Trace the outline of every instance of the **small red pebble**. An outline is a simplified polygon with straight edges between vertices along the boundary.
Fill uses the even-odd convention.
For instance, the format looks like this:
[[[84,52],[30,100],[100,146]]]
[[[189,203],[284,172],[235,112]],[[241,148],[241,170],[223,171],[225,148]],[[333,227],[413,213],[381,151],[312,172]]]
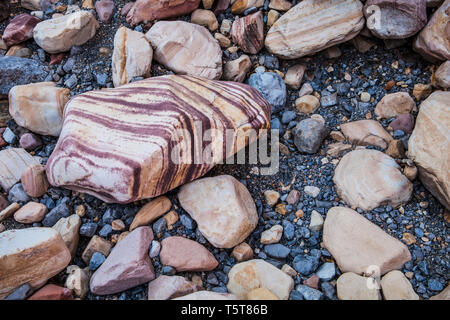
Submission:
[[[318,289],[319,279],[320,278],[316,275],[314,275],[309,278],[305,280],[303,284],[311,288]]]
[[[65,58],[66,54],[67,53],[59,53],[57,54],[51,54],[50,59],[50,65],[60,64],[63,59]]]

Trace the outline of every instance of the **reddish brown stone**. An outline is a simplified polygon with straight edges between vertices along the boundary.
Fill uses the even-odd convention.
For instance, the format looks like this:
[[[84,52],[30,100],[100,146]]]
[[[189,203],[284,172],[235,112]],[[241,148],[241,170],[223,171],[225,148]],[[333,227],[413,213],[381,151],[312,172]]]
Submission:
[[[52,284],[48,284],[41,289],[39,290],[31,296],[28,300],[71,300],[73,299],[72,292],[70,289],[62,287]]]
[[[41,165],[33,165],[29,167],[22,173],[21,178],[22,184],[25,191],[29,196],[34,197],[40,197],[48,191],[49,185],[45,172],[45,166]]]
[[[263,45],[263,35],[264,29],[263,16],[261,11],[235,20],[232,26],[231,33],[232,38],[234,43],[238,45],[241,49],[243,51],[250,54],[256,54],[262,49]]]
[[[33,36],[33,29],[41,20],[36,17],[32,16],[28,14],[20,14],[12,19],[6,28],[3,35],[3,40],[7,46],[11,46],[22,42],[32,38]]]
[[[22,135],[19,142],[21,147],[27,150],[27,151],[32,150],[42,145],[42,142],[39,137],[31,133],[26,133]]]
[[[114,2],[111,0],[99,0],[101,1],[96,1],[95,6],[98,16],[100,21],[107,23],[109,22],[113,14],[115,7]]]
[[[135,25],[143,21],[148,21],[159,20],[167,18],[181,16],[190,13],[199,7],[200,0],[168,0],[164,1],[156,0],[137,0],[135,4],[131,9],[127,15],[127,22],[131,24],[131,25]]]
[[[56,54],[51,54],[50,59],[50,65],[60,64],[65,57],[67,53],[58,53]]]
[[[395,130],[401,130],[406,133],[408,134],[412,133],[412,132],[414,128],[414,116],[410,114],[403,114],[398,116],[395,120],[390,123],[390,127]]]
[[[160,259],[162,264],[174,267],[178,272],[189,271],[210,271],[216,268],[218,264],[218,262],[212,254],[202,245],[192,240],[178,236],[173,236],[165,239],[161,242],[162,248],[160,252]]]
[[[314,275],[304,281],[303,284],[311,288],[318,289],[319,281],[319,277],[316,275]]]
[[[230,4],[230,0],[217,0],[217,4],[214,10],[214,13],[216,16],[226,11],[228,8]]]

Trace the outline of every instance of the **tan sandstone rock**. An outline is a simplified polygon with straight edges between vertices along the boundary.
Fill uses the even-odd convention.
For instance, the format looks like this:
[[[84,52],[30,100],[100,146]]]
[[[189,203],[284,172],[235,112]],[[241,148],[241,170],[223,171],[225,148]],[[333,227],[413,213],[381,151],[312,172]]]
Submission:
[[[247,73],[251,67],[251,61],[248,55],[241,55],[238,59],[232,60],[225,63],[223,73],[223,78],[226,80],[238,82],[242,82],[245,80]]]
[[[32,224],[30,223],[40,222],[44,217],[48,210],[46,206],[44,204],[36,202],[28,202],[22,207],[17,211],[14,214],[14,219],[19,222],[26,224]]]
[[[57,274],[67,266],[71,258],[70,253],[59,233],[53,229],[49,228],[26,228],[28,229],[10,230],[0,233],[0,299],[4,298],[22,284],[28,283],[31,287],[36,289],[45,284],[47,280]]]
[[[99,24],[91,12],[82,10],[55,18],[43,21],[36,25],[33,31],[34,39],[38,45],[48,53],[56,53],[68,51],[70,50],[72,46],[79,46],[85,43],[93,37],[99,27]]]
[[[217,19],[215,15],[212,11],[208,10],[201,9],[197,9],[191,13],[191,23],[192,23],[200,25],[207,27],[210,31],[214,31],[218,29],[219,25]]]
[[[450,60],[447,60],[447,61],[440,65],[439,67],[434,74],[432,81],[433,85],[436,87],[447,89],[450,88]]]
[[[142,207],[138,212],[134,218],[130,226],[129,230],[132,231],[136,228],[140,226],[148,225],[149,224],[161,216],[165,213],[169,211],[172,205],[170,199],[164,196],[160,196],[152,200]]]
[[[363,277],[351,272],[348,272],[343,274],[338,278],[336,287],[337,289],[337,295],[340,300],[381,300],[380,290],[378,289],[378,285],[373,278],[369,278]]]
[[[40,197],[46,193],[49,187],[49,184],[45,172],[45,166],[41,165],[31,165],[22,173],[21,178],[22,185],[25,191],[29,196],[34,197]]]
[[[10,113],[18,125],[26,128],[38,134],[45,135],[59,136],[62,126],[64,108],[70,97],[70,90],[66,88],[62,88],[56,87],[56,83],[52,82],[42,82],[16,86],[9,91],[9,109]]]
[[[183,296],[201,290],[201,287],[197,285],[192,282],[188,281],[183,277],[179,276],[172,276],[160,275],[159,277],[149,283],[148,288],[148,300],[168,300]]]
[[[380,123],[374,120],[360,120],[346,123],[341,125],[341,130],[344,135],[349,142],[353,144],[365,146],[368,145],[372,145],[377,146],[383,149],[387,148],[392,139],[388,132],[384,129]]]
[[[285,14],[275,22],[268,32],[265,41],[265,45],[268,51],[286,59],[294,59],[315,53],[327,48],[354,38],[360,31],[364,27],[365,21],[362,10],[363,6],[359,0],[304,0],[292,8]]]
[[[247,299],[249,293],[255,289],[261,288],[265,288],[269,290],[281,300],[287,300],[294,286],[294,282],[292,278],[282,271],[266,261],[258,259],[255,259],[234,265],[229,272],[228,275],[229,280],[227,286],[228,290],[240,299]]]
[[[376,150],[363,150],[353,150],[344,156],[336,168],[333,180],[335,184],[336,190],[340,197],[350,205],[360,208],[367,211],[386,204],[396,207],[408,201],[411,195],[413,187],[412,183],[401,173],[399,165],[392,158],[381,152]]]
[[[419,177],[425,187],[450,211],[450,92],[436,91],[420,105],[415,127],[408,143],[408,157],[414,161],[419,171]]]
[[[377,116],[383,119],[389,119],[397,116],[401,114],[407,114],[418,110],[414,101],[407,92],[398,92],[394,93],[385,95],[377,105],[374,111]]]
[[[231,256],[235,258],[237,262],[240,262],[248,260],[253,259],[253,252],[252,248],[246,243],[244,242],[234,247]]]
[[[352,272],[369,276],[375,276],[382,275],[392,270],[399,269],[408,261],[412,259],[407,246],[388,234],[379,227],[371,222],[355,211],[351,209],[343,207],[333,207],[328,212],[325,220],[323,234],[323,242],[324,246],[331,254],[338,264],[339,268],[342,272]]]
[[[304,73],[306,69],[306,66],[301,64],[297,64],[289,68],[286,73],[284,79],[286,85],[293,89],[299,89],[303,78]]]
[[[39,165],[38,160],[32,156],[22,148],[9,148],[11,149],[0,150],[0,166],[3,170],[0,170],[0,185],[5,191],[9,191],[10,188],[15,184],[20,181],[22,174],[26,171],[29,166],[34,165]]]
[[[147,39],[149,39],[154,49],[154,56],[155,60],[178,74],[184,74],[203,77],[209,79],[219,79],[222,74],[222,52],[218,43],[205,27],[191,23],[180,21],[159,21],[153,25],[151,29],[146,34]]]
[[[203,178],[182,186],[178,195],[179,200],[181,205],[197,223],[200,231],[210,243],[219,248],[232,248],[240,243],[253,231],[257,224],[258,220],[258,216],[254,202],[249,192],[245,186],[233,177],[228,175],[222,175],[222,176]]]
[[[153,52],[151,45],[143,33],[131,30],[125,27],[121,27],[117,31],[114,38],[114,49],[112,57],[112,75],[114,86],[116,87],[130,82],[133,77],[142,77],[146,78],[150,76],[150,71],[152,62]]]
[[[74,214],[66,218],[61,218],[52,228],[58,231],[61,235],[66,245],[70,252],[72,257],[74,257],[78,246],[79,238],[79,231],[81,224],[81,219],[78,215]]]
[[[393,270],[382,277],[380,284],[382,289],[383,295],[385,300],[419,300],[419,296],[415,293],[412,286],[410,282],[401,271]]]

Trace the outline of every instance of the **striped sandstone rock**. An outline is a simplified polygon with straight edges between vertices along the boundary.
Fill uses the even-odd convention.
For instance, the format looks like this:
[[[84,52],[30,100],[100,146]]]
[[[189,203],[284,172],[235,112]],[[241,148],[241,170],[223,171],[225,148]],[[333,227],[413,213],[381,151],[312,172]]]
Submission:
[[[256,90],[244,84],[209,80],[195,77],[170,75],[143,80],[112,89],[88,92],[77,96],[67,103],[65,110],[63,128],[58,142],[47,164],[47,174],[50,184],[88,193],[108,202],[128,203],[140,199],[155,197],[205,174],[217,163],[240,149],[238,137],[242,138],[249,129],[268,129],[271,115],[270,106]],[[209,129],[214,130],[211,145],[213,158],[193,163],[192,156],[196,147],[202,151],[208,144],[199,131],[200,126],[204,132]],[[230,129],[232,144],[226,148],[224,143],[227,139],[225,129]]]
[[[34,165],[38,165],[39,161],[23,149],[21,148],[11,148],[0,151],[0,185],[4,191],[8,191],[13,185],[20,181],[22,173],[26,171],[29,166]]]
[[[305,0],[292,8],[278,20],[274,24],[267,33],[265,44],[268,51],[286,59],[293,59],[316,53],[322,50],[347,41],[355,37],[364,26],[365,22],[362,10],[363,6],[359,0]]]

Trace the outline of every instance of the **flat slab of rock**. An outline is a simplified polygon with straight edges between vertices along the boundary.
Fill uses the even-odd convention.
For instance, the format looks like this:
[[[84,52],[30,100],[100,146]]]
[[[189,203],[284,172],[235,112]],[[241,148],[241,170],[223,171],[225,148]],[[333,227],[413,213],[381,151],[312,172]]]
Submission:
[[[410,282],[401,271],[393,270],[382,277],[380,284],[382,289],[383,295],[385,300],[419,300],[419,296],[415,293],[412,286]]]
[[[198,291],[178,298],[176,298],[172,300],[238,300],[238,299],[235,295],[227,293],[221,293],[209,291]]]
[[[266,261],[258,259],[255,259],[234,265],[229,272],[228,275],[229,280],[227,286],[229,292],[235,294],[240,299],[247,299],[247,295],[255,289],[261,288],[265,288],[274,294],[281,300],[287,300],[294,286],[294,281],[290,276]]]
[[[380,123],[374,120],[360,120],[346,123],[341,125],[341,130],[344,135],[349,142],[353,144],[365,146],[370,145],[376,146],[386,150],[389,144],[393,139]]]
[[[167,18],[181,16],[189,13],[193,11],[199,7],[200,0],[168,0],[164,1],[156,0],[137,0],[127,15],[127,22],[131,24],[131,25],[135,25],[145,20],[146,21],[161,20]]]
[[[425,187],[450,211],[450,113],[450,92],[436,91],[422,102],[416,121],[416,125],[408,143],[408,157],[414,161],[419,170],[419,177]]]
[[[181,187],[178,197],[181,205],[197,223],[200,231],[210,243],[219,248],[231,248],[239,244],[245,240],[255,228],[258,222],[258,216],[253,199],[246,187],[232,176],[226,175],[205,178],[194,181]],[[216,199],[212,203],[210,199]]]
[[[189,271],[209,271],[213,270],[218,266],[218,262],[212,254],[202,245],[192,240],[178,236],[172,236],[161,241],[162,248],[160,252],[160,259],[162,264],[174,267],[178,272]]]
[[[413,36],[423,28],[427,22],[426,0],[369,0],[365,2],[364,13],[367,20],[367,28],[377,37],[383,39],[404,39]]]
[[[142,207],[138,212],[134,218],[129,228],[130,232],[131,231],[140,226],[148,225],[149,224],[161,216],[165,213],[169,211],[172,205],[170,199],[164,196],[160,196],[152,200]]]
[[[153,237],[153,233],[151,227],[140,227],[128,234],[124,239],[117,243],[103,264],[95,271],[90,280],[90,290],[97,295],[103,295],[117,293],[153,280],[155,276],[153,267],[148,254],[148,250]]]
[[[11,149],[0,150],[0,166],[3,170],[0,170],[0,185],[3,189],[3,190],[7,191],[15,184],[20,181],[22,174],[29,166],[34,165],[38,165],[39,161],[23,149],[21,148],[9,148]]]
[[[153,52],[151,45],[143,33],[131,30],[125,27],[121,27],[117,31],[114,38],[114,49],[112,57],[112,74],[113,82],[115,87],[128,83],[135,77],[142,77],[146,78],[150,76],[150,74]]]
[[[292,8],[274,23],[268,32],[265,41],[265,45],[268,51],[286,59],[294,59],[315,53],[327,48],[347,41],[355,37],[365,25],[365,21],[362,9],[364,5],[358,0],[304,0]]]
[[[412,258],[406,245],[390,235],[355,211],[351,209],[343,207],[333,207],[328,212],[324,223],[323,238],[324,247],[329,251],[338,264],[339,268],[342,272],[352,272],[359,274],[371,275],[377,272],[382,275],[392,270],[401,269],[404,264]]]
[[[343,274],[338,278],[336,286],[337,291],[337,295],[340,300],[381,300],[381,296],[380,291],[377,287],[377,285],[373,279],[374,278],[369,278],[363,277],[351,272],[348,272]]]
[[[26,228],[28,229],[10,230],[0,233],[0,299],[4,298],[14,291],[15,289],[23,284],[27,283],[33,288],[39,288],[49,279],[57,274],[67,266],[71,259],[70,253],[59,233],[51,228]]]
[[[435,12],[424,29],[419,34],[413,44],[413,49],[420,54],[426,59],[432,62],[450,60],[450,44],[448,38],[450,18],[449,10],[450,8],[450,1],[446,0]]]
[[[188,281],[183,277],[179,276],[171,276],[161,275],[156,279],[150,282],[148,286],[148,300],[168,300],[183,296],[197,291],[202,288],[192,282]]]
[[[369,211],[381,205],[389,205],[396,207],[407,202],[410,198],[412,193],[413,187],[412,183],[401,173],[399,165],[389,156],[377,150],[355,150],[346,154],[341,160],[336,168],[333,179],[336,190],[340,197],[350,205],[364,210]]]
[[[48,72],[47,68],[36,60],[10,56],[0,57],[0,73],[3,77],[0,77],[0,95],[7,95],[10,89],[15,86],[44,81],[47,76]],[[27,70],[27,72],[23,72],[23,70]]]
[[[80,46],[85,43],[93,37],[99,27],[99,24],[92,13],[89,11],[82,10],[69,14],[68,14],[41,22],[37,24],[33,31],[33,36],[36,43],[48,53],[56,53],[69,51],[72,46]]]
[[[222,75],[222,52],[218,42],[205,27],[199,25],[181,21],[159,21],[152,26],[145,36],[150,42],[154,50],[154,59],[177,74],[183,74],[211,79],[219,79]],[[200,56],[199,52],[203,53]]]
[[[245,84],[215,81],[185,76],[164,76],[131,83],[117,88],[90,92],[78,95],[66,104],[63,128],[56,147],[47,163],[47,176],[51,185],[58,186],[91,194],[107,202],[129,203],[136,200],[155,197],[205,174],[217,163],[233,154],[235,150],[244,147],[238,138],[245,135],[248,130],[255,129],[258,133],[260,129],[268,128],[271,114],[270,106],[257,91]],[[192,164],[192,144],[185,139],[180,141],[175,134],[189,135],[194,138],[193,144],[201,149],[204,137],[198,131],[198,127],[217,129],[220,133],[211,142],[215,151],[212,159],[207,158],[200,164]],[[226,129],[234,130],[233,144],[224,156],[224,134]],[[250,143],[257,138],[250,137]]]
[[[15,86],[9,92],[9,109],[10,113],[18,125],[26,128],[36,133],[43,135],[59,136],[61,130],[64,107],[70,98],[70,90],[66,88],[62,88],[56,87],[56,83],[52,82],[42,82],[25,85]]]

